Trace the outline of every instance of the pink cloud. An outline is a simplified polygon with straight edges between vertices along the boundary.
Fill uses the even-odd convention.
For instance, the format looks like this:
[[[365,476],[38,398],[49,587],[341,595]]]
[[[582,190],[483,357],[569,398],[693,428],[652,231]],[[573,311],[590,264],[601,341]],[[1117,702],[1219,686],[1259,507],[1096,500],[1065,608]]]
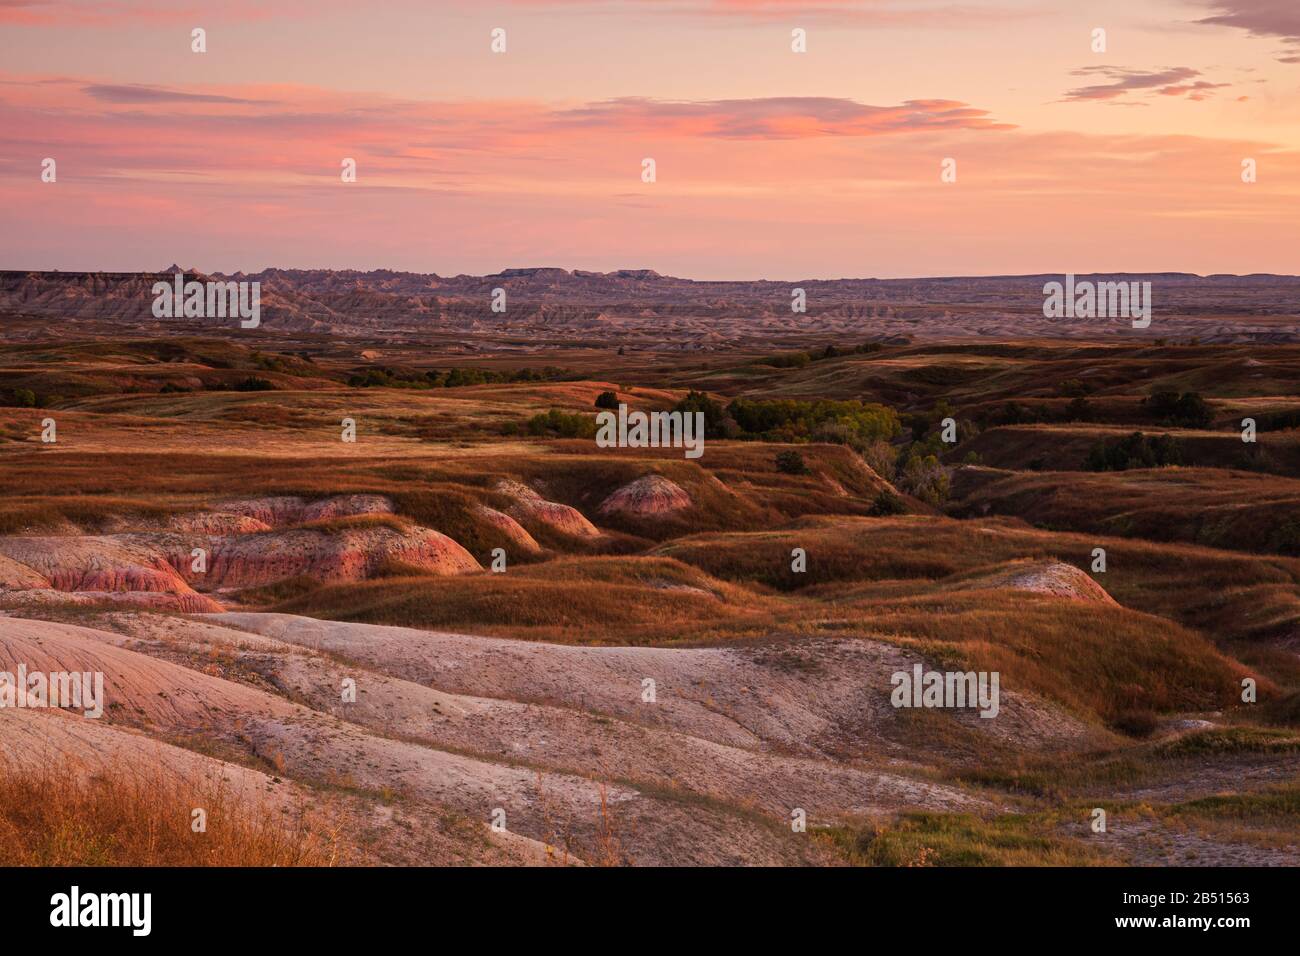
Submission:
[[[667,101],[633,97],[572,106],[523,101],[433,102],[275,85],[179,88],[10,77],[0,85],[0,153],[14,155],[33,142],[87,160],[81,164],[110,176],[155,169],[205,174],[229,168],[310,175],[328,158],[366,152],[373,168],[417,172],[458,153],[492,151],[507,156],[592,139],[638,136],[653,144],[692,138],[767,140],[882,136],[940,130],[998,131],[1013,128],[992,118],[988,112],[953,100],[917,100],[890,106],[875,106],[841,98],[791,97],[703,101]]]
[[[1201,75],[1200,71],[1189,67],[1179,67],[1156,71],[1131,70],[1101,65],[1074,70],[1071,75],[1089,77],[1104,77],[1111,82],[1084,86],[1065,92],[1066,101],[1119,101],[1134,92],[1145,92],[1166,96],[1185,96],[1191,100],[1199,101],[1208,98],[1212,90],[1224,88],[1230,85],[1194,79]]]
[[[658,136],[667,135],[707,136],[740,139],[784,139],[823,136],[868,136],[939,129],[1008,130],[1014,126],[994,121],[987,112],[960,102],[944,100],[912,100],[896,106],[872,106],[843,98],[821,97],[773,97],[738,100],[695,101],[666,101],[629,97],[552,112],[549,121],[560,126],[635,129]]]
[[[1277,58],[1284,63],[1300,63],[1300,4],[1293,0],[1193,0],[1198,6],[1216,11],[1213,15],[1198,20],[1202,24],[1226,26],[1242,29],[1257,37],[1280,37],[1290,48]]]
[[[1286,256],[1297,208],[1300,157],[1263,143],[1189,137],[1036,133],[1006,127],[975,106],[941,98],[878,106],[841,98],[793,97],[690,101],[627,98],[583,104],[524,101],[431,102],[286,85],[160,86],[123,95],[90,78],[9,76],[0,81],[0,200],[9,226],[0,237],[0,253],[9,267],[161,268],[174,260],[225,271],[274,265],[390,266],[438,271],[483,271],[540,260],[584,268],[651,267],[680,274],[852,275],[1164,267],[1266,271]],[[1266,174],[1256,186],[1242,187],[1238,174],[1242,156],[1256,156]],[[959,182],[944,186],[938,165],[945,156],[959,160]],[[39,182],[40,159],[58,159],[58,184]],[[358,183],[340,183],[341,158],[358,160]],[[657,160],[658,182],[640,182],[641,159]]]

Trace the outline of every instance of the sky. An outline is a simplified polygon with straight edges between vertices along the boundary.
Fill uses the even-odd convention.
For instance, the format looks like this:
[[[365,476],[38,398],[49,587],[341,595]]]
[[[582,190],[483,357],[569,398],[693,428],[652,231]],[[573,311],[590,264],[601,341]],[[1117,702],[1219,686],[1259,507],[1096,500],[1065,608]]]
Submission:
[[[644,269],[697,279],[888,277],[1125,271],[1300,273],[1300,0],[568,0],[283,0],[258,2],[0,0],[0,269],[154,271],[173,264],[228,273],[269,268],[386,268],[453,275],[534,266],[597,270]],[[205,31],[206,52],[193,52],[193,29]],[[343,182],[343,160],[355,160],[355,182]],[[1255,182],[1242,182],[1245,161],[1254,161]],[[492,50],[496,29],[504,31],[505,52]]]

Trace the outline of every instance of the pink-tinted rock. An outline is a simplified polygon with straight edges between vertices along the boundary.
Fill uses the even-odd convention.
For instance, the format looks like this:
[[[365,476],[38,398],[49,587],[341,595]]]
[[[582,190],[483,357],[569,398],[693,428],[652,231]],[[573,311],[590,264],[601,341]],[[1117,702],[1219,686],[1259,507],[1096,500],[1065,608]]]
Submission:
[[[476,508],[474,513],[503,534],[516,546],[529,553],[539,553],[541,548],[534,538],[512,517],[500,511],[486,506],[481,505]]]
[[[241,536],[215,537],[208,540],[207,571],[201,574],[190,571],[188,543],[172,543],[170,555],[189,581],[203,589],[255,587],[302,575],[321,582],[359,581],[371,577],[387,561],[399,562],[431,573],[452,575],[482,570],[477,561],[453,539],[429,529],[413,527],[404,531],[381,527],[343,529],[334,532],[300,529]]]
[[[189,593],[191,588],[157,550],[138,543],[130,536],[59,536],[55,537],[0,537],[0,555],[25,566],[45,579],[49,587],[61,591],[148,591]]]
[[[692,506],[693,502],[688,493],[674,482],[659,475],[651,474],[638,479],[618,489],[607,497],[598,508],[599,515],[622,514],[637,517],[655,517],[671,515]]]
[[[495,490],[513,499],[514,503],[509,509],[510,516],[522,521],[535,521],[563,533],[580,537],[597,537],[602,533],[576,509],[563,504],[546,500],[534,490],[519,482],[510,480],[503,480],[496,483]]]

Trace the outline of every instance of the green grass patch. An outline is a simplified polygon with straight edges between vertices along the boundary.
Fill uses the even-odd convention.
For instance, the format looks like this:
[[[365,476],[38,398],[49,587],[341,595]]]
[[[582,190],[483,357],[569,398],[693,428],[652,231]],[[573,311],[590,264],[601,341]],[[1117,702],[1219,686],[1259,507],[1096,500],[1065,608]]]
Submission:
[[[818,832],[850,865],[888,867],[939,866],[1060,866],[1105,865],[1107,859],[1080,839],[1060,835],[1058,820],[1046,815],[1006,814],[987,819],[971,814],[905,813],[893,821],[865,826],[833,828]]]

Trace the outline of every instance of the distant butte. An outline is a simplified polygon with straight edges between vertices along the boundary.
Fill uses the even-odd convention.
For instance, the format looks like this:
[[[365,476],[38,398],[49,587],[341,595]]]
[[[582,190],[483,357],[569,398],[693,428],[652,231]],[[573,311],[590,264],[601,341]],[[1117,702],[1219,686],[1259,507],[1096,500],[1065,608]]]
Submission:
[[[1296,341],[1300,336],[1300,276],[1201,276],[1185,273],[1127,274],[1122,278],[1151,281],[1154,307],[1152,327],[1138,331],[1121,319],[1062,320],[1043,317],[1043,285],[1061,275],[876,279],[699,281],[666,276],[644,268],[605,273],[549,267],[520,267],[485,276],[427,274],[392,271],[265,269],[258,273],[206,274],[206,278],[261,282],[263,336],[317,334],[362,339],[379,335],[394,343],[427,341],[429,334],[465,337],[467,350],[483,347],[528,352],[544,343],[573,342],[681,352],[705,352],[801,341],[903,341],[918,338],[1100,338],[1195,340],[1205,343]],[[179,270],[175,263],[162,273],[0,271],[0,318],[34,320],[6,322],[7,332],[20,339],[38,336],[41,319],[109,325],[107,329],[87,327],[87,334],[159,334],[233,331],[221,323],[153,319],[150,308],[152,283]],[[807,312],[791,312],[791,292],[798,287],[806,292]],[[506,291],[507,312],[491,312],[492,289]],[[516,335],[510,345],[474,346],[475,339]],[[1118,274],[1090,278],[1120,279]]]

